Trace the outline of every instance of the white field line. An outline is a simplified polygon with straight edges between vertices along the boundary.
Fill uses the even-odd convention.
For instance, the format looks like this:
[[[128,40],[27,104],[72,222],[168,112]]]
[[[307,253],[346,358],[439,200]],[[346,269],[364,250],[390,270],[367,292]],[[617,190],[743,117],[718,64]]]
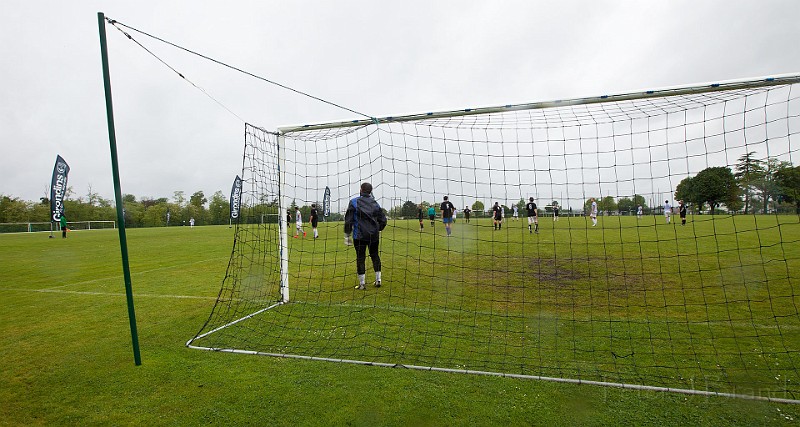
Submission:
[[[167,270],[185,266],[204,263],[212,261],[218,260],[222,257],[215,258],[190,262],[165,267],[161,267],[153,269],[137,271],[131,271],[131,277],[147,274],[154,272]],[[121,270],[119,275],[94,279],[78,282],[69,283],[62,285],[46,288],[43,289],[58,289],[76,285],[88,284],[98,282],[116,280],[123,280],[122,273]],[[230,257],[226,256],[227,260]]]
[[[0,291],[16,292],[37,293],[73,294],[77,295],[104,296],[125,297],[126,294],[121,292],[104,292],[82,291],[74,291],[59,289],[32,289],[10,288],[0,288]],[[203,296],[181,295],[147,294],[149,293],[134,293],[134,297],[164,298],[179,299],[190,299],[217,300],[217,296]]]

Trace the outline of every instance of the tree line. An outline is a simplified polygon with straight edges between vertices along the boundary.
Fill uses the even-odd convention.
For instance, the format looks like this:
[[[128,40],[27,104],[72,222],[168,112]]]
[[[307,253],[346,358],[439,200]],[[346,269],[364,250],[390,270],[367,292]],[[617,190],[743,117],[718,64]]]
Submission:
[[[729,212],[754,213],[767,213],[776,212],[788,206],[794,208],[795,212],[800,213],[800,166],[793,166],[791,162],[770,158],[764,160],[755,158],[755,152],[748,152],[739,158],[733,170],[728,167],[710,167],[701,171],[696,175],[685,178],[678,185],[675,192],[675,199],[684,201],[696,211],[710,210],[712,214],[723,205]]]
[[[800,214],[800,166],[774,158],[758,159],[755,152],[748,152],[740,157],[734,167],[709,167],[692,176],[686,177],[676,186],[674,200],[683,200],[695,213],[709,210],[713,213],[723,206],[730,212],[753,213],[767,213],[792,210]],[[174,191],[172,199],[144,197],[138,199],[132,194],[123,195],[124,219],[127,227],[150,227],[183,225],[194,219],[196,225],[227,224],[230,216],[229,199],[219,190],[208,199],[203,191],[197,191],[187,197],[184,191]],[[117,220],[117,215],[113,201],[103,198],[89,188],[87,195],[75,197],[73,189],[68,187],[64,203],[65,214],[69,221]],[[0,223],[50,222],[50,200],[44,196],[34,203],[7,195],[0,195]],[[241,222],[250,223],[276,222],[287,214],[279,212],[278,200],[262,200],[259,204],[241,207]],[[635,212],[641,205],[645,213],[651,212],[642,195],[616,199],[612,196],[597,197],[598,209],[607,212]],[[420,206],[426,211],[432,205],[438,213],[439,203],[405,201],[403,205],[394,207],[387,212],[391,218],[416,218]],[[294,200],[288,213],[292,214],[295,206],[299,207],[305,221],[309,218],[310,205],[298,206]],[[470,205],[476,215],[485,212],[485,205],[479,200]],[[555,200],[539,208],[549,212],[560,203]],[[341,213],[331,213],[328,221],[342,220]],[[527,201],[521,199],[515,204],[522,213]],[[511,207],[503,205],[506,215],[510,215]],[[321,203],[316,204],[321,216]],[[588,199],[583,209],[588,210]]]
[[[187,198],[183,191],[175,191],[172,199],[144,197],[137,199],[134,195],[128,194],[123,195],[123,213],[126,227],[146,227],[184,225],[194,218],[196,225],[219,224],[227,224],[230,216],[229,201],[221,191],[214,192],[209,201],[202,190],[195,192]],[[68,187],[64,203],[65,215],[69,221],[95,221],[102,220],[117,221],[116,207],[113,201],[100,196],[90,188],[86,196],[75,197],[73,189]],[[35,202],[27,201],[7,195],[0,195],[0,223],[29,223],[50,221],[50,200],[45,196]]]

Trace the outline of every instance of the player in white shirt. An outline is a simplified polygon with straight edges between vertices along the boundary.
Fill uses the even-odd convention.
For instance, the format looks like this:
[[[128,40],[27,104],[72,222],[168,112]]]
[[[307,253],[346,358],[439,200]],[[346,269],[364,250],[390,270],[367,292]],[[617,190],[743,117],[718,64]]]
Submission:
[[[672,207],[671,206],[668,200],[665,200],[664,209],[664,214],[666,221],[667,224],[669,224],[671,220]]]
[[[637,219],[641,219],[643,215],[643,208],[640,204],[637,209]]]
[[[591,203],[590,217],[593,223],[593,227],[597,225],[597,221],[598,207],[596,200],[593,198],[590,199]]]
[[[296,234],[292,237],[297,238],[298,238],[301,232],[303,237],[307,236],[306,235],[306,231],[305,233],[303,229],[303,224],[302,215],[298,207],[295,207],[296,225]]]
[[[512,209],[513,211],[512,216],[513,220],[517,221],[519,217],[518,209],[519,211],[519,209],[517,205],[513,205]]]

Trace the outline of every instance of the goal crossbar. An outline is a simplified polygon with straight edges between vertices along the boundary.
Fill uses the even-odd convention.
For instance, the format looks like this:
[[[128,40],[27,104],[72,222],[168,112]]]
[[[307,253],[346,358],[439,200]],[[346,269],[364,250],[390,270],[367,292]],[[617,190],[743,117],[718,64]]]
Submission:
[[[724,82],[697,84],[663,88],[651,90],[637,91],[621,94],[585,97],[563,100],[556,100],[497,106],[472,108],[435,112],[418,113],[405,115],[390,116],[368,119],[357,119],[345,121],[279,127],[279,132],[286,134],[291,132],[353,127],[394,122],[404,122],[420,120],[517,111],[615,102],[632,100],[717,92],[721,91],[765,87],[800,83],[800,73],[795,73],[767,77],[722,81]]]

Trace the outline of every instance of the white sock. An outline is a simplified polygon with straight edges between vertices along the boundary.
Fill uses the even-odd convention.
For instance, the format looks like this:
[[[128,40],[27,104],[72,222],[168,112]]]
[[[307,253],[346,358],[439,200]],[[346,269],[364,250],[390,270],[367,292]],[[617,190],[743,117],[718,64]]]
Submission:
[[[317,229],[314,229],[314,237],[318,237],[318,233]]]
[[[380,271],[377,271],[375,272],[376,282],[381,282],[381,273]]]
[[[365,274],[359,274],[358,277],[359,283],[360,285],[364,285],[365,283]]]

